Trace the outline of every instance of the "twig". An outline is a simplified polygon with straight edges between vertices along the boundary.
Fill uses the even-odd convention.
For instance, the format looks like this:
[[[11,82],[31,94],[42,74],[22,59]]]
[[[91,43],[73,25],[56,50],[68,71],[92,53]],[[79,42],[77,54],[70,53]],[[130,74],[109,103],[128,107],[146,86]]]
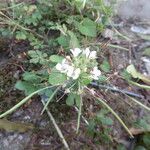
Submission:
[[[81,117],[86,124],[89,125],[89,123],[83,115],[81,115]],[[74,107],[77,112],[79,112],[79,110],[75,105]]]
[[[47,113],[47,114],[52,122],[58,134],[64,145],[67,150],[71,150],[70,149],[62,133],[55,120],[53,116],[50,111],[49,111],[47,107],[45,108]],[[41,101],[44,107],[46,106],[44,101],[42,98]]]
[[[106,85],[102,85],[95,82],[92,82],[91,85],[95,87],[100,88],[111,90],[111,91],[116,92],[123,93],[133,97],[141,98],[145,98],[143,97],[145,96],[141,95],[125,90],[121,90],[116,87],[111,87]]]

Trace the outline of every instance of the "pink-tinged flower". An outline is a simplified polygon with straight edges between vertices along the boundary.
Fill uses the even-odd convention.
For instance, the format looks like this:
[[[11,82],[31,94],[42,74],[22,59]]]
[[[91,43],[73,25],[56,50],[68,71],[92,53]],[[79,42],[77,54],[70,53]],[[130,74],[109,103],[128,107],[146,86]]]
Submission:
[[[99,67],[94,67],[92,71],[90,72],[91,74],[91,78],[95,80],[98,80],[100,75],[101,75],[101,71],[97,68]]]
[[[76,57],[83,51],[81,49],[77,48],[73,49],[70,49],[70,50],[72,53],[74,57]]]

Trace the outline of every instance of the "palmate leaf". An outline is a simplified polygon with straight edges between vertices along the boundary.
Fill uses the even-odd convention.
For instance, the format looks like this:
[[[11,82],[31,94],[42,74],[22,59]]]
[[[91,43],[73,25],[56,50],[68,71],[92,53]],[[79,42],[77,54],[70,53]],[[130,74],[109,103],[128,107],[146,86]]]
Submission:
[[[48,55],[47,54],[42,52],[38,50],[35,51],[31,50],[29,52],[28,50],[28,55],[31,57],[30,62],[31,63],[37,64],[35,63],[46,64],[47,62],[47,60],[46,59]]]
[[[17,31],[16,34],[16,39],[21,40],[26,40],[27,36],[26,35],[23,31]]]

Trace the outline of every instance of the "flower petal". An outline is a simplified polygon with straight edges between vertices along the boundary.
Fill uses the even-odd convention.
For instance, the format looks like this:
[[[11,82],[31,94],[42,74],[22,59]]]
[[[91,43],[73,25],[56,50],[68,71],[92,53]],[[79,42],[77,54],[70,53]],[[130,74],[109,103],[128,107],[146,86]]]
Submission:
[[[90,59],[96,59],[97,52],[95,51],[91,51],[90,55],[89,56]]]
[[[74,57],[76,57],[83,51],[81,49],[77,48],[73,49],[70,49],[70,50],[72,53]]]
[[[61,72],[62,66],[59,62],[56,66],[56,68],[59,72],[60,70]]]
[[[87,49],[83,50],[83,53],[81,54],[84,54],[87,58],[89,56],[90,52],[89,48],[85,48]]]
[[[78,78],[80,74],[81,71],[80,68],[77,68],[74,72],[72,77],[74,80]]]
[[[101,71],[97,68],[99,67],[94,67],[92,71],[90,72],[91,74],[91,78],[96,79],[94,80],[98,80],[100,75],[101,75]]]
[[[67,71],[67,75],[68,77],[72,77],[74,71],[74,67],[72,66],[68,66]]]

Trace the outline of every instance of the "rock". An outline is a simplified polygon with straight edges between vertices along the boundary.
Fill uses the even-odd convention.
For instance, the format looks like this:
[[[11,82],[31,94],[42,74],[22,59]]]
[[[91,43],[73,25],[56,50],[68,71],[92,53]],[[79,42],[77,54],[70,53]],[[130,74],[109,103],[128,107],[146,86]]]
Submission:
[[[150,1],[148,0],[123,0],[125,1],[120,1],[120,3],[118,7],[118,14],[121,18],[126,19],[140,19],[142,21],[146,21],[144,20],[150,21],[150,17],[149,13],[150,7]]]

